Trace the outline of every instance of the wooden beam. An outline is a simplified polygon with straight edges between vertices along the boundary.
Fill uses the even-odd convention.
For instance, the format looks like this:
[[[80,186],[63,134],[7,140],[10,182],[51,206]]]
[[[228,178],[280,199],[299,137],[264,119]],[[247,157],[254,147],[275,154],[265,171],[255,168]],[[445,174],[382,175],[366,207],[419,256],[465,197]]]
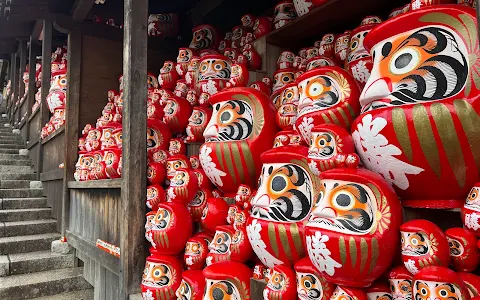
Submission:
[[[26,67],[27,53],[27,41],[22,40],[19,44],[20,60],[18,80],[19,84],[18,101],[19,101],[23,98],[25,90],[25,84],[23,80],[23,75],[25,71]],[[18,115],[15,121],[14,127],[17,128],[17,124],[20,120],[21,117],[20,108],[18,108]]]
[[[79,124],[80,104],[81,69],[82,51],[82,32],[78,29],[73,29],[68,36],[68,62],[67,73],[68,82],[66,108],[65,116],[66,120],[65,125],[65,146],[64,165],[63,188],[61,233],[64,237],[69,225],[70,205],[70,193],[68,187],[68,182],[74,180],[74,174],[78,151]]]
[[[14,107],[17,100],[18,94],[18,75],[19,71],[17,59],[17,53],[13,53],[12,56],[12,86],[11,84],[12,91],[12,95],[10,105],[10,114],[9,119],[11,124],[13,125],[13,117]]]
[[[95,0],[76,0],[74,4],[71,12],[72,16],[75,21],[80,23],[84,21],[95,3]]]
[[[41,34],[43,30],[43,24],[42,20],[36,20],[32,30],[31,32],[31,36],[34,41],[38,41],[40,38]]]
[[[36,58],[38,51],[36,41],[31,35],[29,45],[30,43],[29,52],[29,81],[28,85],[27,106],[27,119],[29,124],[32,108],[35,101],[36,87],[35,77],[36,75]],[[31,126],[27,125],[26,134],[28,140],[30,136],[30,127]]]
[[[41,94],[40,117],[40,126],[44,126],[47,121],[48,121],[50,113],[46,103],[46,98],[49,92],[50,87],[51,73],[52,40],[52,34],[53,30],[52,23],[50,19],[43,20],[44,26],[42,49],[42,87]],[[38,171],[37,175],[39,181],[40,179],[40,175],[43,171],[43,146],[40,142],[38,149]]]
[[[123,137],[123,162],[122,175],[123,179],[122,190],[120,233],[121,262],[120,285],[120,300],[127,300],[131,294],[139,292],[145,257],[145,249],[144,228],[146,208],[144,204],[146,199],[146,174],[144,166],[146,166],[146,107],[147,87],[146,83],[147,77],[147,34],[148,0],[124,0],[124,18],[125,22],[124,35],[124,55],[123,62],[124,84]]]

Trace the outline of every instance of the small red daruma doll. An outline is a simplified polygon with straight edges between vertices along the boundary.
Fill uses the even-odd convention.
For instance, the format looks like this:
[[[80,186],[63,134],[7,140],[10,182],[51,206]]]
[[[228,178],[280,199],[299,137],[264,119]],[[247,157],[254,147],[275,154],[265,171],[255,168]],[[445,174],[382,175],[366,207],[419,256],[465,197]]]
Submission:
[[[370,24],[362,25],[354,29],[351,33],[348,54],[346,62],[346,65],[348,72],[349,70],[359,85],[363,87],[369,78],[373,65],[372,58],[364,46],[364,40],[368,33],[379,24],[374,23]]]
[[[255,38],[258,39],[272,31],[273,24],[271,19],[267,17],[258,17],[255,22],[253,28],[254,32],[253,33]]]
[[[253,196],[252,194],[252,190],[249,186],[244,184],[240,184],[237,190],[237,192],[235,196],[235,203],[241,207],[243,207],[244,202],[245,203],[249,203],[251,200]]]
[[[198,188],[198,183],[197,178],[193,171],[189,169],[181,169],[177,169],[174,175],[170,180],[170,185],[167,191],[167,201],[187,205],[193,200]]]
[[[107,176],[111,179],[120,178],[121,176],[117,171],[120,162],[120,158],[122,153],[121,149],[113,148],[108,148],[104,150],[103,161],[105,164],[105,172]]]
[[[294,270],[288,267],[280,265],[275,267],[272,275],[268,281],[266,286],[263,291],[263,298],[266,300],[274,300],[278,299],[289,300],[297,300],[296,283],[296,278]]]
[[[209,251],[208,247],[208,243],[203,237],[193,236],[187,240],[185,247],[184,256],[184,262],[187,270],[201,270],[204,268]]]
[[[153,225],[150,231],[145,234],[150,237],[151,243],[158,253],[164,255],[177,255],[183,250],[188,239],[192,233],[192,221],[186,206],[178,203],[160,203],[158,206],[158,210],[153,221]]]
[[[151,185],[156,184],[161,184],[164,182],[166,173],[164,164],[155,162],[149,162],[147,166],[147,183]]]
[[[426,220],[418,219],[406,222],[400,226],[401,235],[402,251],[401,257],[406,268],[414,275],[418,273],[420,269],[430,266],[448,266],[450,259],[449,254],[450,252],[448,242],[446,237],[442,230],[435,224]]]
[[[270,148],[277,130],[274,122],[275,116],[275,109],[266,95],[252,88],[231,88],[213,96],[210,100],[214,110],[211,119],[204,132],[205,142],[200,149],[200,161],[203,169],[210,180],[229,197],[233,197],[240,183],[254,187],[261,168],[260,155],[265,151]]]
[[[366,169],[344,168],[337,168],[320,173],[322,188],[316,200],[315,206],[305,228],[306,242],[309,257],[325,279],[332,283],[354,287],[368,287],[389,268],[398,249],[399,235],[399,228],[402,221],[402,215],[401,206],[397,196],[389,184],[379,175]]]
[[[184,98],[174,96],[167,98],[166,104],[164,108],[164,116],[163,120],[168,126],[173,133],[184,133],[188,123],[188,119],[192,112],[192,107],[188,101]]]
[[[476,183],[471,189],[467,197],[461,213],[462,217],[462,221],[467,230],[471,231],[478,236],[480,236],[480,193],[480,183]]]
[[[228,213],[229,205],[221,198],[209,198],[203,211],[201,221],[201,226],[204,232],[211,234],[214,234],[217,226],[223,225],[227,224],[226,220]]]
[[[274,15],[274,25],[275,29],[281,28],[282,27],[291,22],[295,19],[297,18],[297,16],[294,5],[292,0],[283,0],[285,1],[281,1],[275,6]]]
[[[189,160],[186,155],[181,154],[177,154],[179,155],[174,155],[167,158],[166,168],[166,172],[167,178],[171,180],[174,176],[176,171],[179,169],[190,169],[190,164]]]
[[[318,55],[319,55],[332,58],[334,57],[335,39],[335,35],[333,34],[325,34],[322,38],[322,39],[318,48]]]
[[[141,285],[143,299],[156,300],[160,300],[173,299],[175,296],[175,292],[181,284],[181,276],[183,269],[181,263],[175,256],[152,255],[147,257]]]
[[[295,58],[295,53],[294,53],[290,51],[283,51],[280,55],[277,61],[277,69],[284,69],[293,68],[293,66]]]
[[[297,107],[295,104],[291,103],[287,103],[280,106],[277,112],[276,119],[276,123],[278,127],[282,130],[292,130],[295,123],[297,112]]]
[[[216,231],[211,243],[209,245],[209,253],[206,262],[207,266],[216,263],[224,261],[236,261],[244,263],[252,256],[252,250],[245,233],[245,231],[239,230],[235,230],[232,225],[222,225],[216,227]]]
[[[467,272],[472,272],[478,267],[479,261],[479,253],[477,243],[477,238],[475,234],[463,228],[450,228],[445,232],[447,240],[449,244],[450,250],[450,256],[453,262],[453,267],[456,271]]]
[[[186,146],[182,139],[180,138],[172,138],[169,143],[169,147],[168,151],[170,155],[185,154],[186,154]]]
[[[179,76],[183,78],[184,78],[188,70],[188,67],[191,60],[195,55],[196,54],[194,50],[189,48],[179,48],[179,52],[177,57],[177,61],[176,70]]]
[[[187,122],[189,122],[186,128],[187,137],[186,142],[194,143],[195,142],[203,142],[204,140],[203,133],[206,127],[209,122],[212,115],[212,110],[208,107],[194,107],[191,115]]]
[[[390,271],[388,275],[388,279],[390,284],[390,289],[392,296],[393,300],[412,300],[412,285],[413,275],[406,269],[404,265],[399,266],[395,267]]]
[[[296,273],[297,292],[299,300],[329,300],[333,294],[335,289],[335,285],[325,280],[321,275],[316,268],[307,256],[299,261],[294,265],[294,269]]]
[[[337,286],[330,300],[368,300],[368,298],[364,290],[363,289],[353,288],[349,287]]]
[[[166,201],[166,193],[162,186],[157,184],[158,185],[155,185],[147,186],[147,197],[146,204],[149,209],[153,211],[157,211],[158,209],[158,205]]]
[[[189,48],[196,49],[194,50],[214,49],[218,48],[219,38],[217,30],[213,26],[205,24],[196,26],[192,30],[193,36]]]
[[[252,276],[252,270],[242,263],[229,261],[231,262],[222,262],[214,264],[205,268],[203,271],[206,281],[206,288],[203,299],[207,299],[211,300],[216,299],[250,299],[250,279]]]
[[[443,299],[448,299],[469,300],[470,298],[468,291],[459,275],[446,267],[434,266],[430,266],[422,269],[413,277],[413,299],[418,300]]]
[[[308,158],[309,166],[313,173],[318,176],[321,172],[338,167],[342,167],[341,165],[337,165],[337,159],[339,155],[344,155],[355,154],[355,147],[351,136],[348,131],[341,127],[334,124],[325,124],[317,126],[312,129],[311,134],[310,145],[308,153]],[[356,157],[358,162],[358,157]]]
[[[195,170],[201,168],[200,164],[199,157],[198,155],[191,155],[189,158],[192,170]]]
[[[165,61],[163,66],[160,70],[160,73],[158,78],[158,82],[160,86],[164,89],[167,89],[173,91],[176,85],[176,83],[179,78],[179,76],[176,70],[176,65],[177,64],[172,61]]]
[[[203,271],[199,270],[187,270],[182,273],[182,280],[180,285],[176,292],[177,299],[186,300],[203,300],[203,294],[205,287],[205,278],[203,274]]]
[[[295,75],[296,69],[291,68],[289,69],[285,69],[277,70],[274,74],[273,84],[272,89],[272,94],[274,94],[279,91],[288,84],[294,82],[295,80]]]
[[[211,192],[208,188],[204,188],[200,187],[196,192],[196,193],[194,197],[190,202],[187,207],[190,212],[193,221],[196,222],[200,222],[202,217],[203,211],[206,205],[207,201],[207,199],[213,197]]]
[[[259,186],[256,194],[251,201],[252,207],[252,213],[247,222],[247,233],[254,252],[263,264],[271,268],[283,264],[291,266],[306,255],[306,250],[304,244],[304,224],[308,218],[321,188],[319,179],[309,169],[307,159],[307,147],[301,146],[285,146],[266,151],[261,157],[263,164],[262,171],[259,178]]]
[[[259,263],[258,263],[254,265],[253,278],[256,280],[264,280],[265,278],[264,273],[266,268],[263,264]]]
[[[342,67],[344,63],[347,58],[347,56],[349,49],[350,38],[351,32],[349,31],[345,31],[344,33],[337,36],[335,40],[334,55],[337,60],[337,61],[341,62]]]
[[[365,290],[368,300],[392,300],[392,296],[391,292],[390,287],[386,282],[380,280],[375,282],[371,285],[371,286],[365,289]]]
[[[147,151],[150,155],[159,151],[160,150],[167,150],[169,146],[169,142],[171,138],[171,132],[168,126],[164,122],[154,119],[147,119],[147,132],[146,136],[147,142]]]
[[[231,67],[232,63],[230,59],[224,55],[216,54],[212,54],[201,57],[199,62],[197,82],[198,93],[205,94],[207,95],[207,99],[219,92],[225,87],[230,78],[231,74]],[[203,103],[200,100],[200,104],[207,105],[208,102]]]
[[[249,76],[249,72],[246,64],[240,63],[236,63],[232,65],[231,70],[232,70],[230,78],[226,85],[227,88],[238,87],[244,87],[248,84]]]
[[[358,101],[360,91],[353,77],[346,71],[338,67],[322,67],[306,72],[297,79],[300,95],[297,118],[295,122],[295,127],[302,136],[304,141],[308,143],[310,142],[311,129],[315,126],[327,123],[333,123],[342,127],[349,131],[350,125],[359,113],[360,109]]]

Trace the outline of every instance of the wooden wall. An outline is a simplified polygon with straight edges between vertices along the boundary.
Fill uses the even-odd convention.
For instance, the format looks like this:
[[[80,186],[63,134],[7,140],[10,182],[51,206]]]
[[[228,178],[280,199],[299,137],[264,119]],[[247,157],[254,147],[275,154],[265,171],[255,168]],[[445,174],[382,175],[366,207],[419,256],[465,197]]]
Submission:
[[[84,275],[87,281],[95,287],[95,300],[99,299],[114,300],[118,299],[119,269],[119,259],[95,247],[96,240],[100,239],[117,246],[120,245],[119,218],[121,191],[118,187],[118,189],[70,189],[70,225],[67,234],[67,239],[77,250],[77,257],[84,262]]]

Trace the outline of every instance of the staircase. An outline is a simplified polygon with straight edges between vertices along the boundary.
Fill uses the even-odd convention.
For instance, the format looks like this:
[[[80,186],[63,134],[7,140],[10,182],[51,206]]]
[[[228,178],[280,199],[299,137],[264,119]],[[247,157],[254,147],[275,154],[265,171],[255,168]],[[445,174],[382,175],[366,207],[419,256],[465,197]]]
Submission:
[[[5,127],[7,120],[1,117],[0,122],[0,299],[5,300],[35,299],[66,300],[72,299],[81,300],[88,300],[93,299],[93,288],[83,279],[83,267],[75,267],[75,259],[73,254],[62,255],[52,253],[50,249],[52,241],[60,239],[60,234],[56,232],[56,225],[57,221],[51,218],[52,213],[41,188],[30,188],[30,181],[37,180],[27,155],[19,155],[19,149],[24,149],[25,145],[18,134],[12,134],[12,127]]]

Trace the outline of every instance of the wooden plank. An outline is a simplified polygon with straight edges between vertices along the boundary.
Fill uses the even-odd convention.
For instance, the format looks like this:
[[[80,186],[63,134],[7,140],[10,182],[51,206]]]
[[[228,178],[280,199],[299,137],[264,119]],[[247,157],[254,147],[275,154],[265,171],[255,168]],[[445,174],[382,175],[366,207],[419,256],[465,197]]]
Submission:
[[[105,282],[106,278],[105,277],[106,269],[102,266],[98,264],[95,264],[95,272],[94,293],[94,299],[106,299],[106,289]]]
[[[25,71],[26,66],[27,54],[28,56],[27,49],[27,41],[22,39],[19,43],[19,69],[18,80],[19,84],[18,99],[20,100],[23,98],[25,90],[25,84],[23,80],[23,75]],[[19,111],[16,121],[15,120],[17,127],[15,128],[18,128],[18,122],[20,121],[21,115],[20,109],[18,106],[18,113]]]
[[[30,35],[32,40],[34,41],[38,41],[40,37],[43,30],[43,24],[42,20],[35,20],[35,22],[32,30]]]
[[[251,300],[262,300],[263,298],[263,291],[266,286],[266,282],[263,280],[258,280],[251,278],[250,281],[251,296]]]
[[[42,141],[42,145],[43,145],[49,142],[49,141],[54,140],[57,136],[61,136],[61,138],[64,138],[63,134],[65,131],[65,126],[63,125],[48,136],[44,139]]]
[[[119,300],[127,300],[130,294],[139,292],[145,257],[144,244],[144,226],[146,209],[145,202],[146,175],[145,168],[141,167],[146,165],[146,104],[147,88],[146,84],[147,64],[147,34],[148,0],[124,0],[124,18],[125,22],[124,35],[124,96],[123,127],[124,131],[123,140],[123,157],[128,158],[123,160],[122,174],[123,178],[122,189],[122,199],[120,209],[120,227],[121,269],[119,290],[120,294]]]
[[[36,75],[36,57],[38,54],[38,50],[37,46],[36,41],[33,36],[30,36],[29,59],[28,57],[29,65],[29,81],[28,85],[27,106],[27,121],[30,122],[30,118],[32,114],[31,110],[35,101],[36,87],[35,77]],[[26,132],[27,139],[30,135],[30,126],[27,126],[27,134]]]
[[[58,170],[53,170],[46,172],[40,174],[40,180],[43,182],[48,181],[59,180],[63,179],[64,173],[65,172],[61,169],[56,169]]]
[[[43,21],[43,31],[42,54],[42,83],[40,111],[40,126],[42,126],[48,121],[50,113],[46,103],[46,98],[49,92],[50,87],[51,73],[51,66],[52,44],[52,33],[53,29],[51,20],[47,19]],[[37,173],[39,178],[41,172],[43,171],[43,143],[38,148],[38,169]]]
[[[29,118],[28,117],[28,122],[32,122],[30,121],[37,115],[40,110],[40,105],[35,111],[31,112]]]
[[[66,234],[67,240],[70,245],[82,252],[87,256],[117,275],[120,273],[119,263],[119,259],[96,247],[95,243],[91,242],[76,234],[68,230],[67,229]]]
[[[17,57],[17,53],[13,53],[11,58],[12,64],[12,72],[11,83],[12,95],[10,103],[10,112],[9,119],[11,124],[13,124],[13,113],[15,104],[17,100],[18,94],[18,72],[19,74],[18,68]]]
[[[66,109],[65,115],[66,119],[65,128],[65,138],[67,142],[65,145],[64,166],[64,179],[63,190],[62,213],[62,229],[61,234],[63,235],[68,227],[69,217],[70,194],[68,188],[68,182],[74,179],[73,176],[77,159],[78,144],[80,92],[81,72],[82,48],[82,33],[77,29],[73,29],[68,36],[68,82]]]
[[[95,3],[95,0],[76,0],[74,4],[71,12],[73,20],[80,23],[84,21]]]
[[[106,179],[104,180],[99,180],[83,181],[77,182],[79,181],[69,181],[68,184],[68,188],[71,189],[117,189],[121,188],[122,184],[122,179]]]
[[[40,138],[37,139],[33,141],[31,141],[29,140],[27,144],[27,149],[29,150],[38,144],[40,140]],[[30,126],[28,126],[28,129],[30,129]]]

